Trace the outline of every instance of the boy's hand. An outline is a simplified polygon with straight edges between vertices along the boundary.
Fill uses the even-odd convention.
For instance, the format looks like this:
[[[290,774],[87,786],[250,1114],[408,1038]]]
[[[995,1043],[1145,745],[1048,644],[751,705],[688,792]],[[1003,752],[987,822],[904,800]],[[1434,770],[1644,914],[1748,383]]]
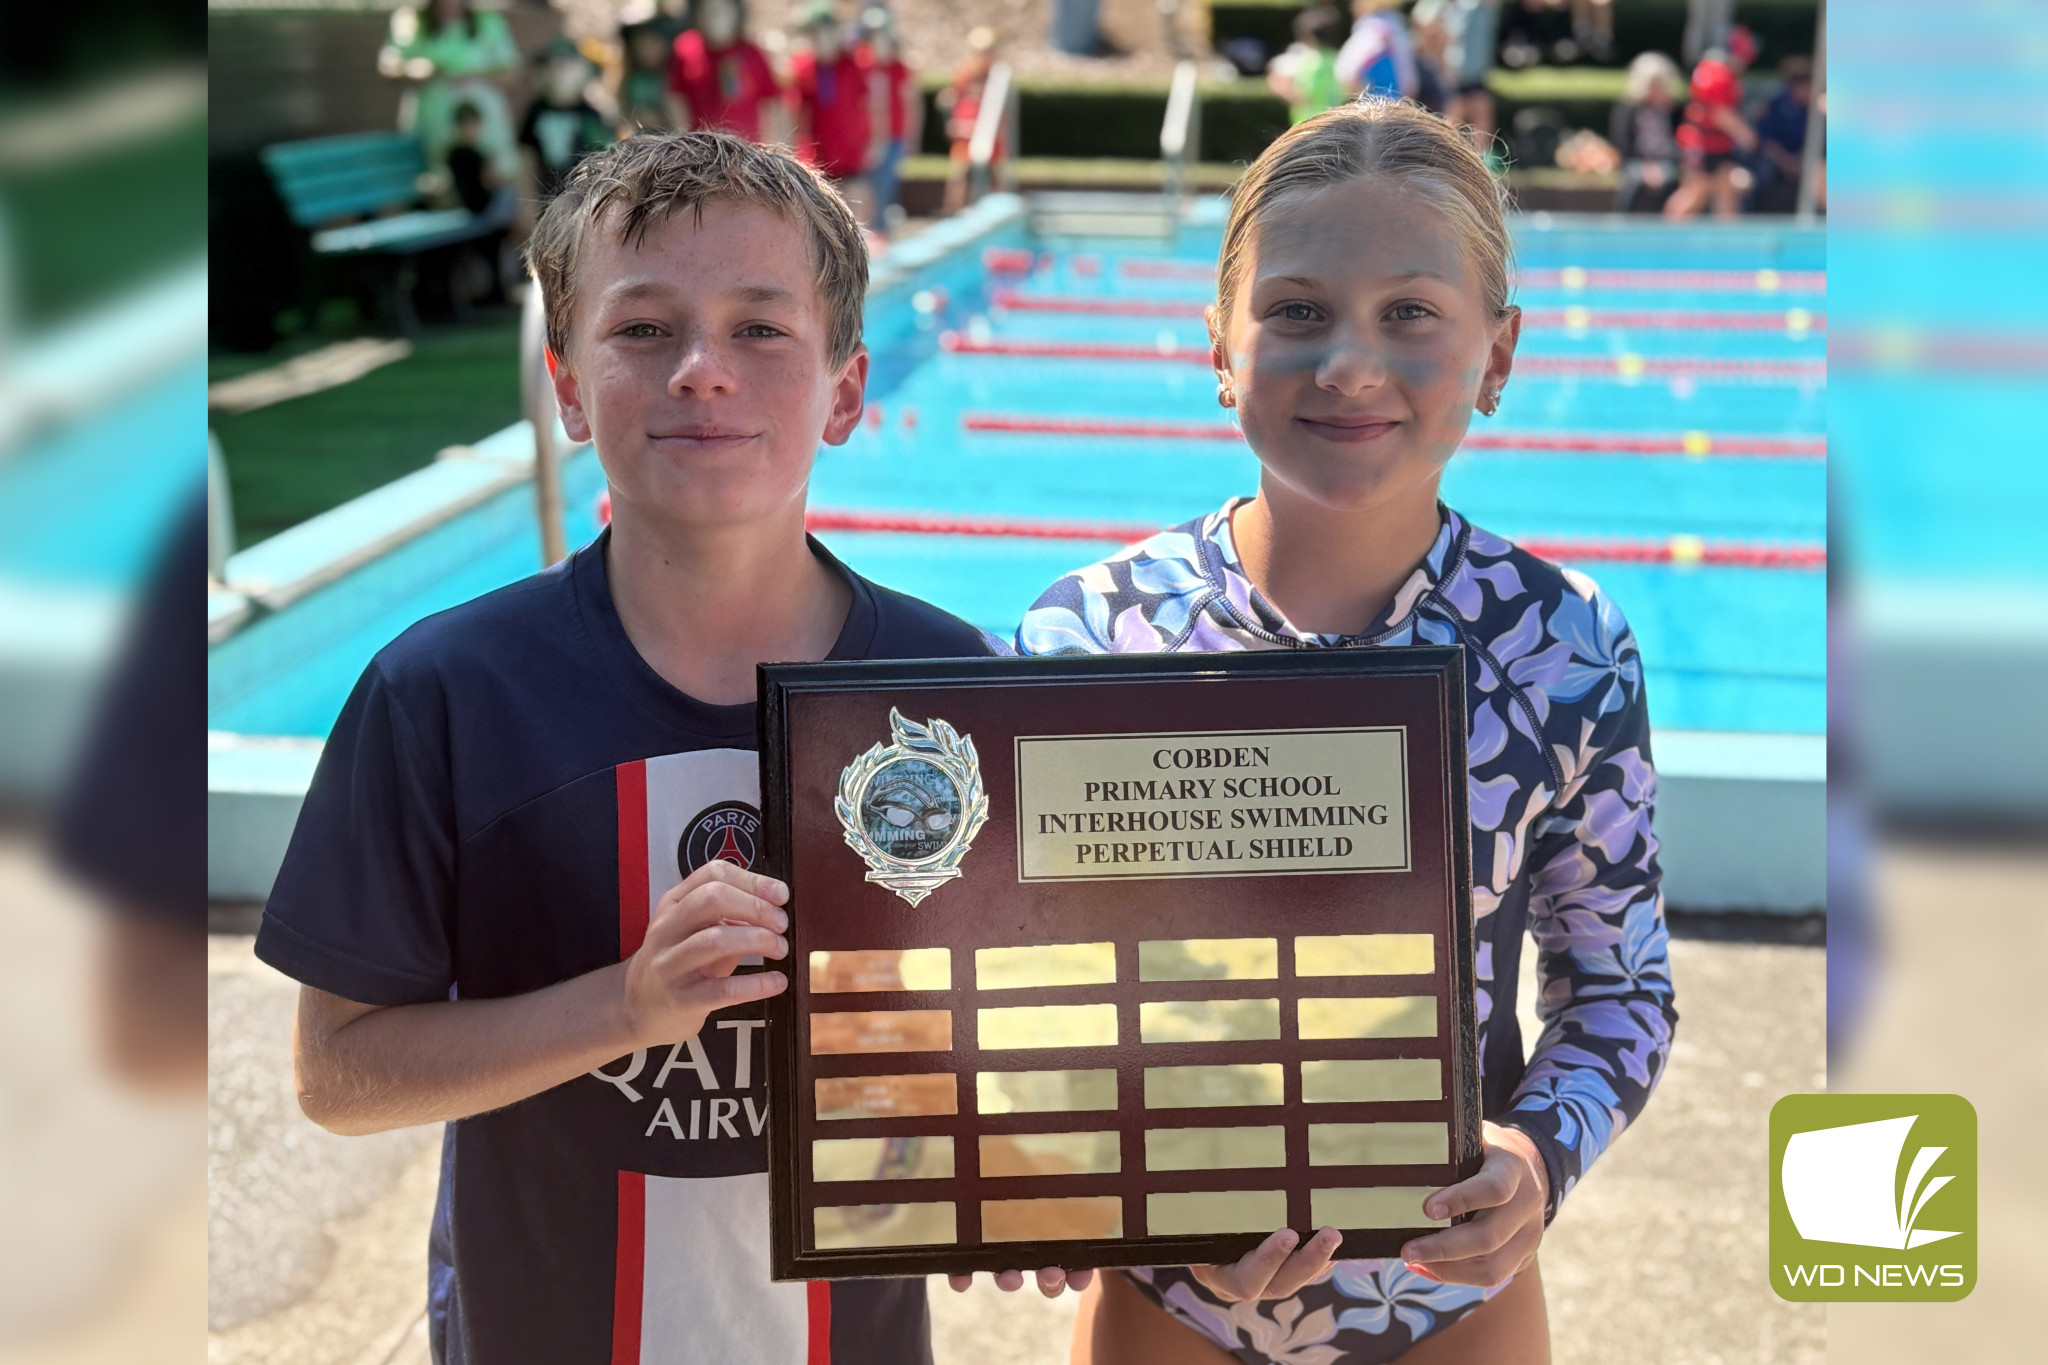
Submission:
[[[1036,1271],[1036,1282],[1042,1294],[1048,1298],[1056,1298],[1069,1288],[1079,1293],[1087,1289],[1095,1274],[1093,1270],[1067,1271],[1057,1267],[1048,1267]],[[1015,1270],[993,1273],[994,1284],[1004,1292],[1014,1292],[1023,1286],[1023,1272]],[[949,1286],[956,1292],[967,1292],[973,1281],[973,1274],[948,1275]]]
[[[1284,1229],[1274,1233],[1239,1261],[1229,1266],[1205,1265],[1189,1267],[1196,1280],[1226,1302],[1287,1298],[1327,1273],[1343,1238],[1334,1228],[1322,1228],[1303,1245],[1295,1231]]]
[[[1504,1283],[1532,1262],[1542,1237],[1548,1193],[1546,1165],[1532,1140],[1518,1129],[1488,1122],[1483,1125],[1484,1163],[1475,1176],[1436,1192],[1424,1201],[1424,1212],[1431,1217],[1451,1217],[1476,1210],[1476,1218],[1410,1242],[1402,1251],[1402,1259],[1420,1274],[1440,1282],[1488,1287]]]
[[[767,998],[787,988],[787,977],[779,971],[733,974],[743,956],[783,959],[790,949],[783,935],[789,917],[780,907],[789,897],[783,882],[713,859],[664,895],[653,913],[643,945],[626,963],[623,1008],[633,1047],[684,1040],[700,1031],[711,1011]]]

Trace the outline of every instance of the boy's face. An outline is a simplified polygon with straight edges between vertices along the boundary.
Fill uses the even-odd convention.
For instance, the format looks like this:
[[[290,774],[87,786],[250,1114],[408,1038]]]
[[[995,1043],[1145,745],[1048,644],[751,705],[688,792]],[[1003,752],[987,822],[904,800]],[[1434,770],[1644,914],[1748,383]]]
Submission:
[[[1284,200],[1261,225],[1215,362],[1232,386],[1242,427],[1267,476],[1334,510],[1362,510],[1435,481],[1463,438],[1479,395],[1506,381],[1520,319],[1494,320],[1476,276],[1444,217],[1404,183],[1378,176],[1341,183]]]
[[[800,513],[818,443],[843,444],[860,419],[868,360],[864,347],[838,367],[828,365],[829,322],[800,227],[765,209],[715,201],[704,205],[701,227],[687,209],[653,225],[639,244],[620,243],[604,223],[595,225],[582,255],[568,354],[558,357],[554,381],[566,429],[573,439],[594,441],[612,490],[615,519],[638,516],[684,526],[727,526]]]

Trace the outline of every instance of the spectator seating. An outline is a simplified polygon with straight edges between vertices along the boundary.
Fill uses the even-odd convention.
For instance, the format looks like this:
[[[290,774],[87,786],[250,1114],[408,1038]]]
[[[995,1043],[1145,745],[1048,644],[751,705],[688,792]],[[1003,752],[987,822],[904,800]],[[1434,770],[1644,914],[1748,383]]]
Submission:
[[[503,190],[484,211],[422,208],[420,181],[426,169],[422,147],[414,135],[395,131],[347,134],[270,145],[260,155],[292,222],[308,231],[314,255],[327,258],[382,256],[401,262],[390,281],[397,322],[409,332],[417,325],[411,295],[415,271],[403,267],[424,253],[502,233],[512,221],[515,197]]]

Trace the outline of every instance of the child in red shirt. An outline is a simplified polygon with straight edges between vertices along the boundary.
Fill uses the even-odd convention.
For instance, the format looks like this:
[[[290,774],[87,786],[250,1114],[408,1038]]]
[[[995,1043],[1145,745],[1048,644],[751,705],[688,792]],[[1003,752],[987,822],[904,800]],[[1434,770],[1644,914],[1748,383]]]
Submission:
[[[861,17],[864,38],[854,53],[867,75],[878,149],[868,176],[875,206],[869,225],[879,232],[885,227],[884,216],[897,199],[901,165],[920,135],[924,102],[910,69],[902,59],[900,43],[885,9],[869,8]]]
[[[796,52],[791,61],[791,80],[785,96],[795,122],[794,143],[798,156],[831,178],[859,215],[865,218],[866,185],[860,181],[870,166],[870,144],[873,130],[867,70],[845,44],[841,27],[829,0],[817,0],[804,11],[802,29],[809,42],[809,50]]]
[[[1665,215],[1674,221],[1695,215],[1711,199],[1716,217],[1730,220],[1738,215],[1741,197],[1752,181],[1738,154],[1755,150],[1757,135],[1738,111],[1743,94],[1740,74],[1757,57],[1757,41],[1744,25],[1732,27],[1726,52],[1709,51],[1696,66],[1691,81],[1690,101],[1675,136],[1684,163],[1681,184],[1665,205]]]
[[[741,34],[741,13],[736,0],[700,0],[698,28],[677,35],[669,75],[671,125],[680,130],[728,131],[754,142],[764,142],[763,109],[771,107],[778,87],[765,55]]]

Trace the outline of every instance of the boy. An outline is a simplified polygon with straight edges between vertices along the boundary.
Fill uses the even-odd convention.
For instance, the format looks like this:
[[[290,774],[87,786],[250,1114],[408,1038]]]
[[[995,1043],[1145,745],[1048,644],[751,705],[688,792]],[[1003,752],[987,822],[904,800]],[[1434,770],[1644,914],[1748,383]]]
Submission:
[[[557,194],[570,170],[584,157],[615,142],[615,131],[586,99],[585,90],[595,73],[592,63],[567,39],[557,39],[545,49],[540,60],[542,92],[529,108],[518,132],[518,142],[529,154],[528,168],[537,198],[544,202]]]
[[[702,0],[697,13],[698,27],[676,37],[669,72],[670,121],[674,128],[729,131],[754,142],[780,140],[780,127],[763,127],[774,118],[777,82],[765,55],[742,33],[743,15],[737,0]]]
[[[482,133],[482,115],[475,105],[465,102],[457,107],[454,116],[454,140],[447,157],[451,185],[456,201],[473,213],[480,213],[489,207],[495,194],[494,171],[478,144]]]
[[[264,918],[257,954],[303,983],[294,1057],[301,1107],[321,1125],[345,1134],[448,1121],[433,1253],[436,1358],[445,1362],[930,1362],[922,1281],[775,1284],[768,1281],[764,998],[785,988],[784,886],[747,869],[759,847],[753,672],[759,661],[973,656],[990,652],[975,627],[854,575],[804,533],[805,488],[818,443],[842,444],[860,421],[868,358],[859,338],[868,262],[859,227],[842,201],[796,160],[723,133],[631,138],[583,161],[541,216],[527,255],[545,299],[554,390],[570,436],[594,441],[612,492],[611,528],[553,569],[417,624],[374,658],[334,728]]]
[[[854,53],[867,79],[877,146],[868,178],[873,204],[867,224],[878,233],[893,228],[890,210],[896,207],[902,163],[919,141],[924,102],[914,75],[903,58],[900,41],[887,10],[872,6],[863,11],[860,22],[864,37]]]
[[[862,217],[869,198],[864,178],[870,162],[873,125],[867,70],[843,40],[842,28],[829,0],[814,0],[802,15],[801,28],[809,47],[793,55],[786,97],[794,127],[794,144],[799,156],[829,177]]]

